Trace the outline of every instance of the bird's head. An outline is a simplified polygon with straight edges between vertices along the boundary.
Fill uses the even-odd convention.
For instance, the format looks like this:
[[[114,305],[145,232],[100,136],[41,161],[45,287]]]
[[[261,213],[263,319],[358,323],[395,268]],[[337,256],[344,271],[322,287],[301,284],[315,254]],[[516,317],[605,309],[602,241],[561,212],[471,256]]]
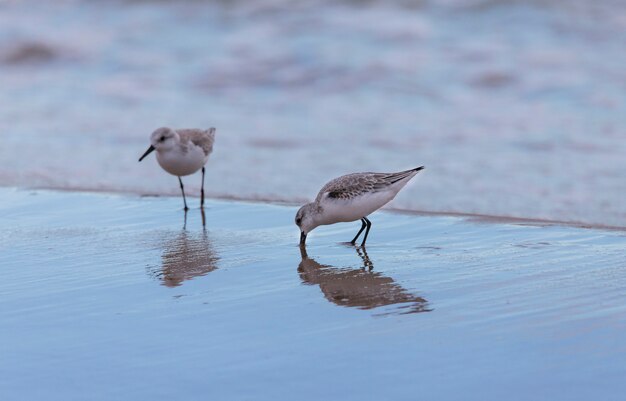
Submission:
[[[161,127],[154,131],[151,135],[150,141],[151,145],[141,157],[138,161],[142,161],[148,154],[155,150],[160,151],[166,151],[174,148],[176,144],[179,139],[178,133],[174,130],[170,128],[166,127]]]
[[[300,236],[300,244],[304,246],[308,233],[310,232],[315,228],[320,225],[317,220],[317,218],[321,212],[319,205],[314,202],[303,205],[298,211],[296,215],[295,220],[296,225],[300,228],[301,235]]]
[[[151,135],[151,144],[157,151],[166,150],[173,148],[176,144],[179,137],[178,133],[174,130],[170,128],[166,127],[161,127],[154,131]]]

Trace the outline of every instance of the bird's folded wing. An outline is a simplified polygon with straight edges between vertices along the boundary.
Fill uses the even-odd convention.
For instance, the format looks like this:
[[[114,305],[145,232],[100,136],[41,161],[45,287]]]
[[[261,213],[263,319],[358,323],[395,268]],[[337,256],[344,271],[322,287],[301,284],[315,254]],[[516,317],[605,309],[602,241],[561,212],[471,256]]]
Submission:
[[[332,180],[325,185],[320,191],[317,197],[317,201],[327,198],[334,199],[351,199],[362,195],[366,193],[372,193],[384,191],[394,184],[411,177],[416,174],[417,169],[413,169],[394,173],[358,173],[346,175]]]
[[[372,173],[358,173],[344,176],[334,179],[327,183],[320,191],[317,197],[318,202],[324,198],[337,199],[352,199],[369,192],[376,192],[376,181],[374,178]]]
[[[186,139],[195,145],[202,148],[205,154],[208,155],[212,152],[213,148],[215,132],[215,128],[212,128],[206,131],[197,129],[184,129],[178,130],[180,136],[183,141]]]

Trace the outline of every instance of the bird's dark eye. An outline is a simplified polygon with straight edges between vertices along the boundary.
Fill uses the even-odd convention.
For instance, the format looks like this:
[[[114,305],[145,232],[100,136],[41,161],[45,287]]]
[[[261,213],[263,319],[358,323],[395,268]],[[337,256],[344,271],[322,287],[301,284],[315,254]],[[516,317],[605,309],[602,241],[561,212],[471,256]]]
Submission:
[[[163,136],[161,136],[160,139],[161,142],[165,141],[165,137]]]
[[[301,224],[301,218],[297,218],[296,220],[296,224],[299,225]]]

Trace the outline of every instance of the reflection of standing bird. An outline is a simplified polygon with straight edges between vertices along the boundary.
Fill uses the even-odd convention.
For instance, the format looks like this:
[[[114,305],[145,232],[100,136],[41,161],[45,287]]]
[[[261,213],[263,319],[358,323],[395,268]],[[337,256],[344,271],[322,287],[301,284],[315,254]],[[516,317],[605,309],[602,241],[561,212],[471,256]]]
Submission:
[[[405,308],[409,309],[403,313],[415,313],[429,311],[426,299],[413,295],[399,285],[391,278],[373,271],[373,265],[364,249],[356,249],[365,266],[361,269],[339,268],[319,264],[313,259],[309,258],[305,248],[300,247],[302,259],[298,267],[298,272],[303,283],[319,286],[327,300],[339,306],[354,307],[361,309],[372,309],[378,307],[399,304],[405,304]]]
[[[195,129],[179,129],[175,130],[167,127],[162,127],[153,132],[151,136],[151,145],[139,160],[140,162],[150,153],[155,150],[157,151],[157,161],[162,168],[169,173],[178,177],[184,202],[184,209],[188,210],[186,202],[184,189],[181,177],[192,174],[201,169],[202,173],[201,202],[201,208],[204,204],[204,185],[205,165],[213,149],[215,134],[215,128],[211,128],[207,130]]]
[[[183,230],[177,237],[166,243],[162,256],[162,265],[160,270],[157,275],[165,286],[170,287],[175,287],[181,285],[183,281],[192,279],[196,277],[205,275],[218,268],[217,262],[219,258],[214,251],[205,231],[200,235],[194,236]]]
[[[410,170],[394,173],[357,173],[345,175],[332,180],[321,189],[314,202],[309,203],[301,207],[297,213],[295,221],[301,231],[300,244],[304,244],[308,233],[318,226],[351,221],[361,220],[362,224],[361,228],[351,242],[353,246],[363,230],[367,228],[361,246],[365,245],[371,224],[367,216],[380,208],[393,199],[409,180],[425,167],[421,166]]]

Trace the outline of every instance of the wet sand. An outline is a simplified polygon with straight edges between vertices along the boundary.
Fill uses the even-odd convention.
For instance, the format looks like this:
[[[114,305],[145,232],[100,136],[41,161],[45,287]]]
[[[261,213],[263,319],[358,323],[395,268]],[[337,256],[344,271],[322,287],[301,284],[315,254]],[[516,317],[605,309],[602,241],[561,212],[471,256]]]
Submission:
[[[0,310],[0,391],[3,399],[94,400],[126,399],[305,400],[335,399],[358,400],[472,399],[551,400],[620,400],[625,392],[626,266],[626,232],[543,225],[494,224],[455,217],[379,213],[372,216],[373,227],[366,250],[343,245],[359,227],[356,223],[321,228],[310,235],[306,254],[297,247],[298,233],[292,222],[296,207],[258,203],[209,200],[204,231],[199,209],[190,209],[185,226],[180,198],[23,190],[0,187],[0,257],[2,306]]]

